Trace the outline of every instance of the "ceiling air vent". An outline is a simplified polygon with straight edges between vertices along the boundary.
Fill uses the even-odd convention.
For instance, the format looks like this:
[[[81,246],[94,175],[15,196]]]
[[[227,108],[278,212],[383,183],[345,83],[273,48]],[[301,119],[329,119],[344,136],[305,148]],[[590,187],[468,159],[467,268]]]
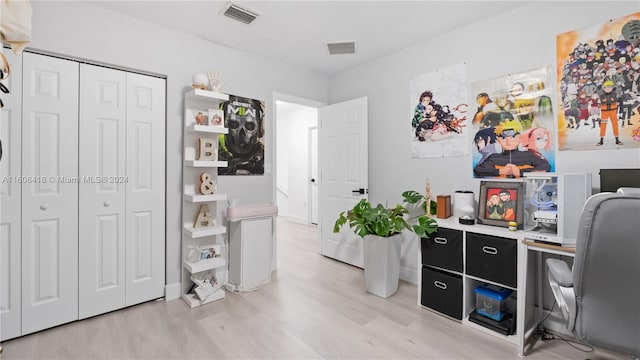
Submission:
[[[229,2],[224,10],[223,15],[246,24],[251,24],[259,15],[258,13],[248,10],[230,2]]]
[[[347,54],[355,54],[355,42],[341,42],[337,43],[328,43],[327,45],[329,52],[330,55]]]

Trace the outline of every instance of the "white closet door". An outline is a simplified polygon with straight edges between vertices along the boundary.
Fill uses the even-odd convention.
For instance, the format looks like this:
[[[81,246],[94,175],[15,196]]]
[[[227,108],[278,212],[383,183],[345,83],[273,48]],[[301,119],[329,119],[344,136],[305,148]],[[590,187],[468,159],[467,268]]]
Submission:
[[[126,221],[126,304],[130,305],[164,296],[165,270],[165,80],[147,76],[127,73],[127,156]]]
[[[126,176],[125,160],[126,144],[126,72],[85,64],[80,66],[80,106],[79,171],[81,180],[79,189],[79,318],[85,318],[117,309],[125,306],[125,203],[126,183],[119,181]]]
[[[45,181],[23,184],[22,191],[22,332],[25,334],[78,319],[78,184],[74,182],[61,182],[58,177],[77,178],[78,171],[78,63],[29,53],[23,53],[23,64],[22,175]]]
[[[9,51],[5,51],[6,55],[11,65],[12,73],[10,77],[1,82],[11,90],[9,94],[0,94],[5,105],[0,111],[0,139],[2,143],[2,157],[0,161],[0,176],[2,180],[0,184],[0,341],[21,335],[21,254],[21,184],[15,181],[17,176],[21,175],[21,130],[22,60]]]

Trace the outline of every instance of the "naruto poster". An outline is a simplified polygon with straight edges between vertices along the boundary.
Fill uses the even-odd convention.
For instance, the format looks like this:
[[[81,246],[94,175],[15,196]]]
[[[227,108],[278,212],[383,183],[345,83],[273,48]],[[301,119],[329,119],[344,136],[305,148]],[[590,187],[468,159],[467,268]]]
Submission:
[[[640,149],[640,12],[617,19],[612,20],[584,29],[567,32],[556,36],[558,93],[559,108],[557,121],[559,144],[559,150]]]
[[[550,78],[550,67],[545,67],[532,71],[509,75],[491,80],[482,81],[472,84],[472,95],[476,102],[477,107],[471,118],[472,150],[472,170],[475,178],[520,178],[527,172],[555,172],[554,130],[555,120],[552,109]]]

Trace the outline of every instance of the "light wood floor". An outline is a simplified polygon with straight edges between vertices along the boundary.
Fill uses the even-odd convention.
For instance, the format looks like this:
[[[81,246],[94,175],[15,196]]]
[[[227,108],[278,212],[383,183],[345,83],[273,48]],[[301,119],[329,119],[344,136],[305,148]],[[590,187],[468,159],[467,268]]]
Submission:
[[[190,310],[182,300],[151,302],[65,325],[2,343],[2,359],[224,359],[228,358],[291,359],[337,358],[490,359],[518,359],[515,345],[470,328],[432,312],[417,307],[417,287],[402,281],[398,292],[387,300],[365,293],[363,270],[318,255],[316,227],[292,223],[278,219],[278,270],[273,275],[272,282],[249,294],[228,294],[223,300]],[[621,358],[606,351],[583,353],[561,341],[541,342],[536,343],[527,359],[617,359]]]

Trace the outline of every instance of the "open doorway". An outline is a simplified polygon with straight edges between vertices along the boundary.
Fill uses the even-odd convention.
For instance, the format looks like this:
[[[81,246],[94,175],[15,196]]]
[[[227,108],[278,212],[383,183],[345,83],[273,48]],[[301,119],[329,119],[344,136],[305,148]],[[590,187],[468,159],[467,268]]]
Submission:
[[[318,192],[319,180],[317,176],[318,172],[318,141],[317,136],[318,132],[319,110],[322,104],[286,96],[274,96],[275,102],[276,169],[275,196],[280,215],[288,220],[305,224],[317,223],[318,209]]]

